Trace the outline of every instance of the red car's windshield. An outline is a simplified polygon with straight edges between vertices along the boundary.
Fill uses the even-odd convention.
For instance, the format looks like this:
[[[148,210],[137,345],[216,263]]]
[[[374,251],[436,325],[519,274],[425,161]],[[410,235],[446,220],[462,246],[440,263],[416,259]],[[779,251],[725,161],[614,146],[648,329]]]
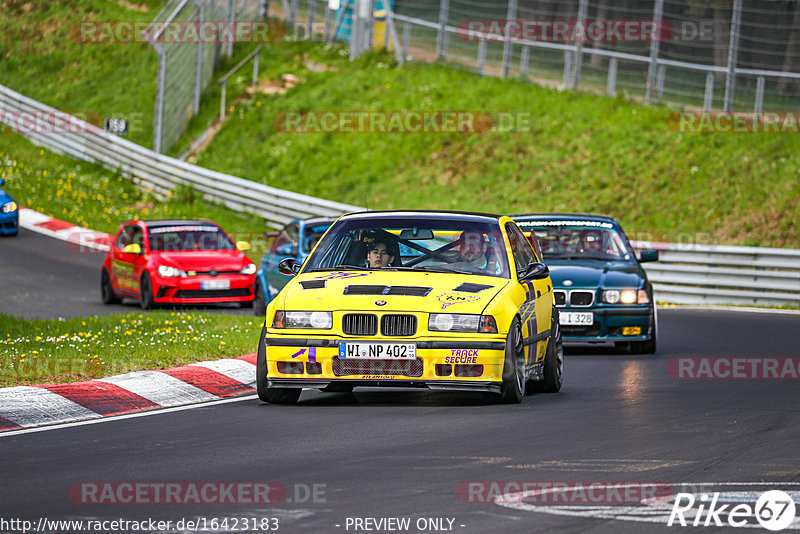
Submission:
[[[235,249],[234,245],[228,237],[218,227],[209,225],[201,226],[177,226],[157,227],[149,229],[149,243],[151,251],[184,251],[207,250],[226,250]]]

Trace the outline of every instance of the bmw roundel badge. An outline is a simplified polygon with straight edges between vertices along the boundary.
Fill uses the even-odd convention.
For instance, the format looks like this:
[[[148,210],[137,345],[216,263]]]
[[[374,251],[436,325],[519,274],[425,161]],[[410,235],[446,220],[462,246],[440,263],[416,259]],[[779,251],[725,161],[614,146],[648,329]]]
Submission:
[[[375,305],[380,306],[384,306],[388,303],[384,300],[377,300],[379,301],[375,301]]]

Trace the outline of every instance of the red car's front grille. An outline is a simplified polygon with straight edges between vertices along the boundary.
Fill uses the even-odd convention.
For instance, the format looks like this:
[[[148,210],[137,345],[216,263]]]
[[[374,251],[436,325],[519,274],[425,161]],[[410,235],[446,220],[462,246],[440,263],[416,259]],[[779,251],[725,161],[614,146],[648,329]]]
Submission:
[[[422,375],[423,369],[423,363],[421,359],[411,360],[377,360],[355,359],[342,359],[338,357],[333,357],[333,373],[337,376],[364,375],[394,375],[414,377],[418,377]]]

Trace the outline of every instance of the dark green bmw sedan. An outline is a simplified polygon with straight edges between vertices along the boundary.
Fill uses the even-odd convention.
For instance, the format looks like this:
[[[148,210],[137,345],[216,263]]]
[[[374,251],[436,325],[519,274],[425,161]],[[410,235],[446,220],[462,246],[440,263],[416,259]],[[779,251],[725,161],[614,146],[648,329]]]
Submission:
[[[618,347],[634,353],[655,353],[657,345],[657,317],[652,285],[640,263],[658,260],[658,250],[645,250],[637,257],[619,223],[613,218],[602,215],[565,213],[511,215],[530,239],[538,254],[549,267],[564,342],[612,342]]]

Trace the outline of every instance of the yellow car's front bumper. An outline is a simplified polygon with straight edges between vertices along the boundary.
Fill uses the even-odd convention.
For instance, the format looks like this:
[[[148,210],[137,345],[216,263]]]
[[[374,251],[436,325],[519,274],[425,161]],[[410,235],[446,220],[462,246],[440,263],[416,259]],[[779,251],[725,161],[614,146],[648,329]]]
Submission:
[[[416,347],[416,360],[347,358],[340,356],[340,343],[357,340],[341,338],[301,338],[266,335],[265,337],[267,373],[269,387],[295,387],[324,388],[332,384],[344,384],[356,386],[397,387],[423,387],[435,389],[469,390],[499,392],[501,387],[505,348],[505,340],[483,337],[479,340],[416,339],[412,341],[403,338],[403,343],[414,343]],[[401,342],[384,338],[373,342]]]

